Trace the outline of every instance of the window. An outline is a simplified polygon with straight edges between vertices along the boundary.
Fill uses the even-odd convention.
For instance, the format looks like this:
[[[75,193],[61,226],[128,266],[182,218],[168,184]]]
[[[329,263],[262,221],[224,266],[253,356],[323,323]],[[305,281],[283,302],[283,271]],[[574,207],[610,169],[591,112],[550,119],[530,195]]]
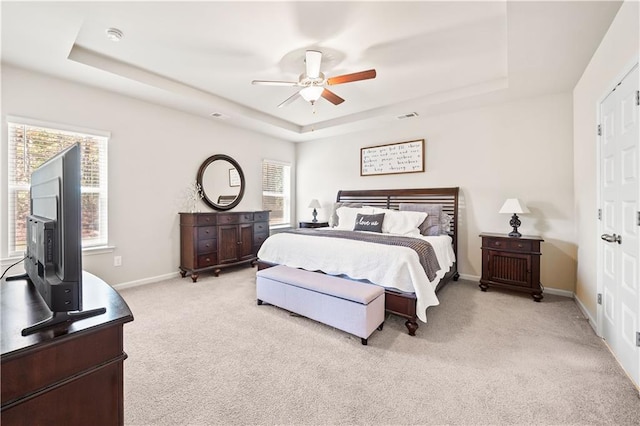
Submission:
[[[9,244],[8,251],[10,255],[17,255],[26,250],[26,217],[29,213],[29,193],[31,173],[45,161],[59,152],[77,142],[81,142],[81,182],[82,226],[83,247],[107,245],[107,147],[108,135],[82,133],[50,127],[43,127],[27,120],[8,118],[8,196]]]
[[[270,226],[286,225],[290,225],[291,178],[290,174],[291,166],[285,163],[268,160],[263,160],[262,187],[262,206],[264,210],[270,210]]]

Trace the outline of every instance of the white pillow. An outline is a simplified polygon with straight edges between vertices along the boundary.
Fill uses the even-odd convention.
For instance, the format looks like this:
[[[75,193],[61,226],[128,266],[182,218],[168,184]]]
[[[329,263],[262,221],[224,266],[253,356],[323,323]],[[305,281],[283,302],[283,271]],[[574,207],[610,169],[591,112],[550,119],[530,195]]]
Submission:
[[[343,207],[339,207],[336,211],[338,218],[338,225],[333,229],[344,230],[354,230],[356,219],[358,213],[363,214],[373,214],[373,209],[364,207],[363,208]]]
[[[387,233],[401,235],[413,235],[421,233],[418,228],[421,223],[422,225],[428,214],[424,212],[404,211],[377,208],[373,208],[374,213],[385,213],[382,229],[382,233]]]

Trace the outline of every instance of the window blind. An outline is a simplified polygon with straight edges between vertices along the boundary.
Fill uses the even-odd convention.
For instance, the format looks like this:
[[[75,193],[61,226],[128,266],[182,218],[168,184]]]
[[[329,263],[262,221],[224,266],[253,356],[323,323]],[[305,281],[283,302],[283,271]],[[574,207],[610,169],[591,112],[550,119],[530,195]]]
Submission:
[[[107,147],[108,137],[102,135],[82,133],[72,131],[34,125],[27,120],[21,121],[14,120],[8,122],[8,231],[9,255],[18,255],[26,250],[26,218],[29,213],[29,190],[31,173],[47,160],[59,152],[75,143],[80,141],[81,153],[81,195],[83,247],[106,245],[108,241],[107,192]]]
[[[270,210],[270,226],[285,225],[290,225],[291,175],[291,167],[289,164],[270,160],[264,160],[262,168],[262,206],[264,210]]]

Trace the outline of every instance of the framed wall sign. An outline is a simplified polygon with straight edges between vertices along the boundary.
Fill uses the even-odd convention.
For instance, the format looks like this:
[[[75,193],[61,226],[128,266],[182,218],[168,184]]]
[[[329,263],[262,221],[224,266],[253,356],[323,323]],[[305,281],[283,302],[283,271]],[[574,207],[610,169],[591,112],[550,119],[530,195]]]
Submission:
[[[424,139],[361,148],[361,176],[425,172],[425,143]]]

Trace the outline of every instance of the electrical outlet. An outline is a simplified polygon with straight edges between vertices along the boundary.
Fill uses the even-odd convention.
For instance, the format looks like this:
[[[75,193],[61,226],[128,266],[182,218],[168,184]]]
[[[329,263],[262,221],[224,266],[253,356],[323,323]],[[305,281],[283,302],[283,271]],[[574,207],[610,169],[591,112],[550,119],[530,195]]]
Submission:
[[[117,267],[122,266],[122,257],[120,256],[114,256],[114,266]]]

